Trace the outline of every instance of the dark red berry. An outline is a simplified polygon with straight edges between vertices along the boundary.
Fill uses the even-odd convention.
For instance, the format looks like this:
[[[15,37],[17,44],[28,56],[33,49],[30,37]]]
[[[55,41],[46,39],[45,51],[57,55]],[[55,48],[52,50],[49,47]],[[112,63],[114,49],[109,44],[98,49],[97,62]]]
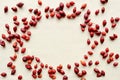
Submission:
[[[22,8],[24,4],[23,2],[20,2],[16,4],[17,7]]]

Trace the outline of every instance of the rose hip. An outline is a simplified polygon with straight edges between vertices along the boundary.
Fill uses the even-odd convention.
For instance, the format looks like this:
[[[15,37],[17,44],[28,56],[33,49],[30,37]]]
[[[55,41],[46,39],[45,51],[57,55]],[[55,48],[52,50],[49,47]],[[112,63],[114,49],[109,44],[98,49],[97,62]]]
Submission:
[[[117,22],[119,22],[120,18],[118,17],[116,17],[115,20]]]
[[[14,26],[13,29],[14,32],[18,31],[17,30],[17,26]]]
[[[100,0],[101,3],[104,4],[108,2],[108,0]]]
[[[0,75],[3,77],[6,77],[7,75],[7,73],[6,72],[2,72]]]
[[[105,76],[105,71],[101,70],[101,75],[104,76]]]
[[[16,4],[17,7],[22,8],[24,4],[23,2],[20,2]]]
[[[87,61],[88,57],[87,55],[86,55],[84,55],[84,59],[86,59]]]
[[[5,6],[4,9],[4,13],[7,13],[8,11],[8,6]]]
[[[64,75],[63,78],[63,80],[68,80],[68,76]]]
[[[113,34],[113,35],[115,39],[119,37],[118,36],[117,34]]]
[[[70,6],[72,6],[76,3],[74,1],[70,1],[69,5],[70,3]]]
[[[89,56],[90,55],[93,55],[93,52],[92,51],[88,51]]]
[[[22,75],[19,75],[18,78],[18,80],[22,80],[23,76],[22,78]]]
[[[95,65],[99,65],[99,62],[98,59],[95,63]]]
[[[42,6],[40,5],[42,5],[42,1],[40,0],[38,0],[38,5]]]
[[[2,39],[6,39],[6,35],[4,34],[2,34]]]
[[[95,49],[96,47],[95,43],[94,45],[93,43],[91,46],[91,49]]]
[[[11,71],[11,75],[15,75],[16,71],[17,70],[13,69]]]
[[[40,58],[36,57],[35,58],[36,62],[40,63]]]
[[[115,22],[113,21],[115,21],[113,17],[111,17],[110,22],[113,23]]]
[[[31,13],[33,10],[31,7],[30,9],[27,10]]]
[[[98,15],[99,13],[99,9],[95,11],[95,15]]]
[[[110,40],[113,40],[111,41],[115,40],[114,36],[109,36]]]
[[[79,63],[76,62],[74,63],[75,67],[79,67]]]
[[[78,73],[77,76],[79,77],[83,77],[83,74],[82,73]]]
[[[96,73],[100,73],[99,69],[98,68],[94,68],[94,72]]]
[[[87,4],[85,3],[81,5],[81,9],[83,9],[84,10],[87,6]]]
[[[86,80],[86,78],[82,77],[81,80]]]
[[[49,11],[50,7],[49,6],[45,7],[45,8],[44,12],[47,13]]]
[[[116,23],[112,23],[111,27],[114,28],[116,27]]]
[[[100,44],[98,42],[98,41],[95,40],[94,43],[96,45]]]
[[[12,7],[12,9],[11,7],[12,11],[17,12],[17,7]]]
[[[106,48],[105,51],[108,52],[109,52],[109,48]]]
[[[9,68],[14,69],[17,67],[14,65],[13,65]]]
[[[26,48],[22,48],[21,51],[21,53],[25,53],[26,52]]]
[[[104,37],[102,36],[101,35],[100,40],[101,44],[105,43],[104,42]]]
[[[83,66],[87,66],[86,62],[82,60],[80,60],[80,62],[82,65]]]
[[[38,11],[38,9],[34,9],[33,13],[36,15],[37,15]]]
[[[106,12],[105,11],[105,7],[102,7],[101,10],[102,13]]]
[[[19,26],[20,22],[19,21],[15,21],[14,24],[17,26]]]
[[[69,8],[70,8],[71,4],[70,6],[70,3],[66,3],[66,7]]]
[[[60,10],[63,10],[64,8],[64,3],[60,2],[59,6]]]
[[[5,27],[8,31],[10,28],[11,27],[7,24],[5,24]]]
[[[73,8],[73,13],[76,13],[76,7]]]
[[[71,69],[71,65],[69,64],[67,64],[67,68],[70,69]]]
[[[89,46],[91,42],[90,39],[87,39],[87,43]]]
[[[48,64],[45,64],[45,68],[48,68]]]
[[[109,31],[109,30],[106,26],[105,31],[107,34]]]
[[[106,20],[103,20],[102,25],[105,26],[106,26],[107,22]]]
[[[44,68],[45,65],[42,63],[40,64],[41,68]]]
[[[90,67],[93,63],[91,59],[88,63],[88,64]]]
[[[0,40],[0,45],[3,47],[5,47],[6,44],[5,43],[3,40]]]
[[[89,16],[86,12],[84,15],[84,19],[87,20]]]
[[[118,62],[114,62],[113,65],[115,67],[119,66],[118,65]]]
[[[56,15],[57,19],[61,19],[61,16],[58,12]]]
[[[32,68],[33,67],[29,64],[27,64],[25,65],[26,69],[31,70]]]
[[[49,18],[49,14],[47,14],[45,16],[47,20]]]
[[[115,54],[115,59],[119,59],[119,54]]]
[[[100,77],[102,76],[101,73],[96,73],[98,74],[95,76]]]
[[[74,67],[74,73],[77,74],[79,73],[79,69],[76,67]]]

